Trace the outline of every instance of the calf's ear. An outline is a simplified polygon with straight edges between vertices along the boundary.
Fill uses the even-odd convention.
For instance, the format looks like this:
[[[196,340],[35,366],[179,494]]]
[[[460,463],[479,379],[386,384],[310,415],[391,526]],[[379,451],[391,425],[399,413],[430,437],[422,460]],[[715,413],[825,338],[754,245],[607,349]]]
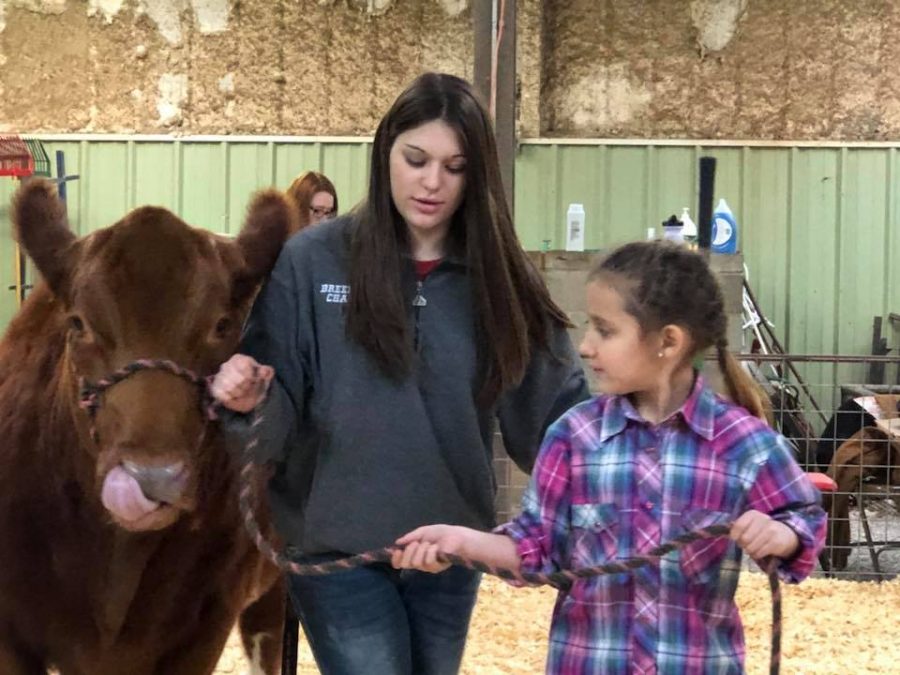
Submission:
[[[296,230],[297,213],[283,194],[275,190],[265,190],[256,194],[250,203],[244,225],[236,240],[236,245],[242,255],[244,263],[236,275],[233,296],[235,302],[240,303],[249,297],[264,277],[268,275],[275,263],[289,232]]]
[[[77,260],[77,238],[68,226],[64,207],[58,198],[55,183],[45,179],[29,179],[17,190],[12,203],[12,219],[16,239],[31,259],[55,295],[67,301]]]

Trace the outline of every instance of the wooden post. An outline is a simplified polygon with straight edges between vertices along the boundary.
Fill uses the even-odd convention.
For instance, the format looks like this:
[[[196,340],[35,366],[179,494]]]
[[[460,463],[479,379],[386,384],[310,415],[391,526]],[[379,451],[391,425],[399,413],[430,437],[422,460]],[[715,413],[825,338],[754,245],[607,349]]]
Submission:
[[[486,103],[490,104],[492,83],[495,90],[494,124],[502,179],[505,193],[510,210],[514,210],[514,192],[516,141],[516,0],[481,0],[473,3],[474,57],[474,84]],[[500,41],[497,57],[496,82],[492,82],[492,61],[495,39],[493,27],[493,12],[498,12],[497,23]]]
[[[483,101],[487,106],[490,99],[491,79],[491,66],[493,39],[492,34],[492,2],[488,0],[473,3],[472,12],[474,39],[474,69],[473,84],[481,96]]]

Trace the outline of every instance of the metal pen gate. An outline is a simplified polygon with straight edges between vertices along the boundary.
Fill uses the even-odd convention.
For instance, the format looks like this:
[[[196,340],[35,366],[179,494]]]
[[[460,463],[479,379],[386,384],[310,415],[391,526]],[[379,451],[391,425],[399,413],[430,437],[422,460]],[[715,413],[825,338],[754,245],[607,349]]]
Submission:
[[[771,401],[774,425],[793,445],[798,462],[807,470],[827,473],[837,484],[836,492],[823,494],[825,507],[829,512],[829,527],[826,549],[820,559],[821,573],[839,578],[863,580],[880,580],[900,574],[900,385],[896,384],[900,366],[900,356],[802,355],[779,354],[765,355],[736,355],[764,387]],[[880,382],[867,381],[873,372],[883,374]]]

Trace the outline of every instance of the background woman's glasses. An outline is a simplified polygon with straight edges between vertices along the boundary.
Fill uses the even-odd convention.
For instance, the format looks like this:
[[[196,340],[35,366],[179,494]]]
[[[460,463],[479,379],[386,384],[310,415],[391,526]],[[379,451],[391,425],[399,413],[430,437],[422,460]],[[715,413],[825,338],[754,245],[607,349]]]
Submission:
[[[332,216],[335,214],[335,210],[332,208],[330,209],[314,207],[310,207],[310,212],[314,217],[319,218],[327,218]]]

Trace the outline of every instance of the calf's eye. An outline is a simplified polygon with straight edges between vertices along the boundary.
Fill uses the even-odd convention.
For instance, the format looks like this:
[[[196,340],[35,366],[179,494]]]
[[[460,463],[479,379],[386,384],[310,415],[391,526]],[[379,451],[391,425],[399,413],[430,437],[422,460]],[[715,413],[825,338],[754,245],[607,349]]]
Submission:
[[[233,325],[232,320],[228,317],[221,317],[217,322],[215,328],[215,332],[217,337],[224,337],[230,332]]]

